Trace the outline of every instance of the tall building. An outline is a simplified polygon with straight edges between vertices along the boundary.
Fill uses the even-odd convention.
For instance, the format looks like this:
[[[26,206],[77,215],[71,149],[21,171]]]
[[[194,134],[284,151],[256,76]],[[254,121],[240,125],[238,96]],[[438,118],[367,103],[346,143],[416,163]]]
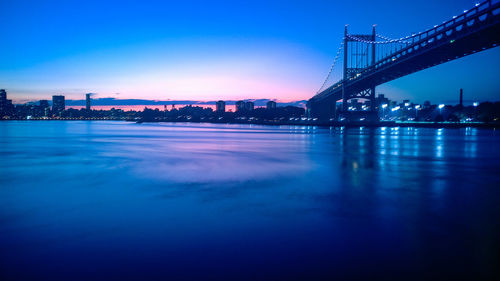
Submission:
[[[0,113],[2,116],[6,113],[7,101],[7,95],[5,90],[4,89],[0,89]]]
[[[6,101],[7,97],[7,95],[5,89],[0,89],[0,102],[2,101]]]
[[[237,101],[235,105],[236,105],[236,112],[244,111],[245,109],[245,102],[243,101]]]
[[[266,108],[269,110],[276,109],[276,102],[274,101],[268,101],[266,104]]]
[[[390,103],[389,99],[384,96],[386,95],[382,94],[379,94],[375,101],[376,102],[375,106],[380,108],[381,106],[385,104],[389,105]]]
[[[250,101],[249,101],[245,103],[245,108],[247,111],[251,111],[254,110],[254,103]]]
[[[86,110],[89,111],[91,110],[91,95],[92,94],[88,93],[86,95]]]
[[[221,100],[220,100],[216,102],[216,112],[220,113],[224,113],[225,111],[225,102]]]
[[[52,111],[54,115],[61,115],[61,114],[65,109],[65,97],[61,95],[55,95],[53,96],[52,97]]]
[[[459,108],[462,109],[463,107],[463,89],[460,89],[459,104]]]
[[[7,115],[11,115],[9,114],[11,113],[13,108],[12,101],[7,99],[7,94],[5,90],[4,89],[0,89],[0,118]]]
[[[39,103],[40,111],[40,115],[43,116],[47,116],[49,115],[50,107],[48,100],[40,100]]]

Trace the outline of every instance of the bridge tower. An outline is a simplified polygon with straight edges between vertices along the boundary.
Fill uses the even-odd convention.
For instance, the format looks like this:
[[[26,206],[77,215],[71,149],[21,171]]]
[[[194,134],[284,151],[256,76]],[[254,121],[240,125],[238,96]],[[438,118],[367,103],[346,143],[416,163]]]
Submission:
[[[344,33],[343,52],[344,56],[343,71],[343,81],[346,82],[358,77],[362,71],[369,67],[374,65],[376,61],[376,46],[374,42],[376,42],[376,26],[373,24],[372,34],[352,35],[348,34],[348,27],[346,24]],[[342,83],[342,118],[358,120],[361,118],[374,121],[379,120],[375,109],[375,86],[370,86],[364,89],[354,92],[346,91],[345,86],[346,83]],[[354,108],[349,106],[349,100],[358,99],[365,99],[370,101],[370,106],[362,109],[364,111],[358,111]]]

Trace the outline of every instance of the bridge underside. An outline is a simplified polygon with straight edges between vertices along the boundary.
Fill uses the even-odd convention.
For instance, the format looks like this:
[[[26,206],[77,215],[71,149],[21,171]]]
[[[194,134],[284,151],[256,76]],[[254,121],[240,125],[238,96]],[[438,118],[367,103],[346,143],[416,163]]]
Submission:
[[[460,32],[456,31],[449,35],[443,34],[442,38],[435,37],[436,41],[430,44],[412,46],[410,51],[406,54],[377,67],[372,71],[365,72],[357,78],[347,81],[342,81],[343,85],[333,88],[327,89],[309,100],[308,107],[312,116],[323,120],[327,120],[335,116],[335,108],[336,102],[342,99],[342,91],[345,91],[346,100],[358,97],[357,94],[371,88],[376,86],[419,71],[456,59],[497,46],[500,42],[500,21],[496,15],[495,21],[492,20],[487,23],[478,24],[478,26],[464,27]]]

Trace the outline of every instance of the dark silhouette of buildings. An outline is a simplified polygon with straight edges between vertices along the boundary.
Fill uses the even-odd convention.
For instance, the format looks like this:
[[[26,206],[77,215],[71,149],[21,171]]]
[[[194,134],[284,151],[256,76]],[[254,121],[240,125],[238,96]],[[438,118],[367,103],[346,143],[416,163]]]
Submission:
[[[375,100],[375,106],[379,107],[385,104],[389,105],[389,99],[384,96],[386,95],[382,94],[379,94],[377,98]]]
[[[39,116],[48,117],[50,113],[50,106],[48,100],[40,100],[39,103]]]
[[[221,100],[220,100],[216,102],[216,112],[219,113],[224,113],[225,111],[225,102]]]
[[[53,115],[57,116],[61,116],[65,109],[65,97],[61,95],[55,95],[53,96],[52,97],[52,111]]]
[[[0,112],[2,115],[2,116],[4,115],[6,111],[7,101],[7,95],[5,90],[4,89],[0,89]]]
[[[460,93],[459,102],[460,109],[464,108],[463,107],[463,89],[460,89]]]
[[[276,109],[276,105],[277,105],[275,101],[269,101],[266,103],[266,107],[269,111],[270,110]]]
[[[39,102],[39,106],[43,108],[49,108],[50,106],[48,100],[40,100]]]
[[[8,100],[6,91],[4,89],[0,89],[0,118],[4,117],[2,116],[7,116],[11,114],[13,110],[12,100]]]
[[[431,106],[431,102],[429,101],[424,101],[424,106],[423,104],[424,109],[429,109]]]
[[[277,124],[325,124],[316,118],[309,116],[302,107],[290,106],[277,106],[276,101],[267,101],[266,107],[254,107],[254,102],[241,100],[236,103],[236,112],[225,112],[226,102],[221,100],[216,102],[216,109],[189,105],[178,108],[172,106],[171,110],[167,110],[166,105],[163,111],[144,108],[144,111],[125,111],[120,109],[102,110],[91,110],[90,94],[86,94],[86,107],[80,109],[70,108],[66,110],[65,105],[65,96],[55,94],[52,98],[52,111],[47,100],[13,105],[11,100],[8,100],[6,90],[0,89],[0,119],[29,120],[61,119],[68,120],[118,120],[164,122],[203,122],[226,123]],[[402,102],[391,101],[383,95],[377,96],[374,106],[379,117],[385,122],[396,122],[401,121],[407,123],[413,121],[426,123],[447,121],[448,122],[469,124],[478,123],[500,124],[500,102],[476,102],[467,106],[463,104],[463,93],[461,89],[459,102],[455,105],[433,104],[426,100],[423,104],[416,104],[407,99]],[[372,104],[356,99],[350,99],[348,110],[355,112],[369,110]]]
[[[235,103],[236,107],[236,112],[240,112],[245,110],[245,102],[243,101],[238,101]]]
[[[245,110],[248,111],[253,111],[254,109],[254,103],[250,101],[249,101],[245,103]]]
[[[92,94],[88,93],[86,95],[86,110],[89,111],[91,110],[91,95]]]

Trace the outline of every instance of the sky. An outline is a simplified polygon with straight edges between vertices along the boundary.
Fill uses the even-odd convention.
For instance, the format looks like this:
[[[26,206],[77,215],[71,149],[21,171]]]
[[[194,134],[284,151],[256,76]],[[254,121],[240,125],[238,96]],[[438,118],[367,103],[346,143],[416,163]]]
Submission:
[[[280,101],[306,100],[313,96],[324,81],[342,38],[345,24],[349,24],[349,31],[355,33],[370,33],[373,24],[377,24],[377,33],[396,38],[432,27],[473,6],[477,2],[465,0],[424,0],[416,1],[382,0],[336,1],[150,1],[92,1],[46,1],[0,0],[0,88],[6,88],[9,98],[17,102],[50,98],[53,94],[64,94],[67,99],[83,99],[85,93],[92,92],[95,98],[140,99],[164,100],[273,99]],[[466,101],[500,101],[500,48],[495,48],[404,77],[378,87],[377,92],[396,100],[409,99],[418,102],[457,102],[459,89],[463,88]]]

